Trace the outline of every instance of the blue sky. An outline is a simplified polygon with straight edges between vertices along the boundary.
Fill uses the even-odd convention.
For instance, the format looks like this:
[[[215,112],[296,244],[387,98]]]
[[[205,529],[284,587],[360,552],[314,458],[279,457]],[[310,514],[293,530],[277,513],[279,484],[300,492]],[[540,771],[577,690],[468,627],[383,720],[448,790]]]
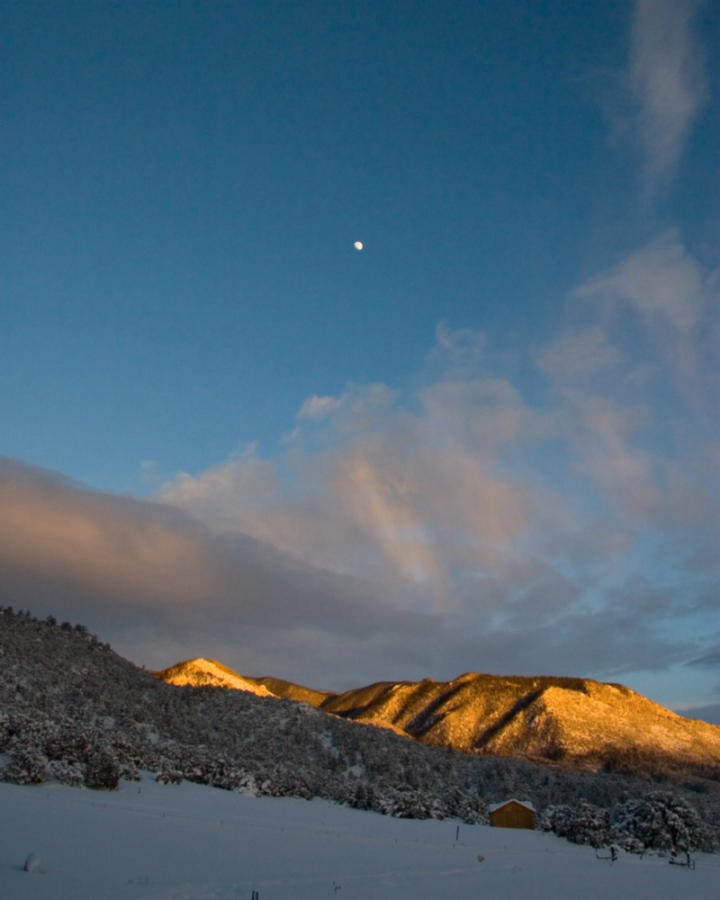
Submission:
[[[190,655],[213,655],[249,675],[267,672],[332,687],[384,677],[452,676],[464,670],[582,674],[621,681],[675,707],[716,705],[720,688],[717,597],[720,532],[718,389],[720,198],[718,98],[720,15],[710,3],[638,0],[597,4],[527,3],[12,3],[0,12],[2,101],[0,258],[1,490],[7,509],[0,550],[8,603],[84,620],[134,660],[160,666]]]

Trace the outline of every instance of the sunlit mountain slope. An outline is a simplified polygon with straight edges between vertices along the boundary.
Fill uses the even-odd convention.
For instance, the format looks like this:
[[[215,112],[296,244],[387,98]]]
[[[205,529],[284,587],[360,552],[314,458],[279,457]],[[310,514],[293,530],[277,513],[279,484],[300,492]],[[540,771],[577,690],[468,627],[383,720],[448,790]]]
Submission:
[[[467,673],[447,683],[425,680],[421,682],[379,683],[326,699],[321,708],[347,718],[400,730],[423,743],[450,746],[459,750],[569,763],[591,768],[646,769],[657,771],[720,771],[720,727],[681,717],[622,685],[602,683],[588,679],[537,677],[505,677]]]
[[[225,684],[247,690],[265,688],[277,696],[304,701],[341,717],[386,728],[426,744],[450,747],[465,752],[522,758],[596,770],[603,769],[638,772],[689,773],[717,776],[720,772],[720,727],[680,716],[621,685],[577,678],[502,676],[467,673],[451,681],[381,682],[337,694],[316,691],[278,679],[242,677],[222,667],[229,674]]]
[[[279,696],[254,679],[247,679],[217,661],[204,658],[194,658],[176,664],[155,674],[163,681],[177,685],[205,686],[226,687],[253,693],[259,696]]]
[[[559,720],[558,732],[571,752],[594,746],[603,727],[619,733],[623,715],[606,700],[607,686],[566,679],[506,679],[468,675],[447,684],[430,682],[376,685],[322,701],[347,715],[328,714],[309,704],[210,684],[174,686],[123,659],[81,626],[38,619],[0,607],[0,780],[25,785],[52,781],[98,789],[115,789],[124,780],[136,780],[144,770],[163,783],[186,780],[259,795],[326,798],[342,804],[404,817],[462,818],[467,822],[486,822],[488,804],[513,796],[529,799],[547,818],[547,827],[576,841],[601,843],[622,838],[640,847],[666,847],[678,840],[680,818],[695,847],[716,847],[720,809],[720,779],[704,778],[709,769],[688,764],[696,759],[682,743],[670,761],[684,766],[681,779],[663,777],[660,792],[657,780],[642,773],[648,759],[636,748],[625,773],[580,771],[578,766],[547,765],[549,757],[536,755],[537,762],[483,753],[451,752],[445,747],[422,744],[429,735],[442,736],[441,727],[471,743],[483,723],[473,725],[473,696],[484,682],[495,699],[503,698],[505,713],[486,722],[482,750],[508,739],[511,756],[528,728],[537,728],[540,749],[547,752],[543,723]],[[684,722],[622,688],[615,688],[637,729],[660,728],[655,739],[668,748],[667,722]],[[198,661],[199,670],[238,686],[247,682],[212,661]],[[349,712],[380,724],[392,713],[394,731],[347,720]],[[587,712],[588,701],[597,702],[598,723]],[[571,712],[577,712],[574,732]]]

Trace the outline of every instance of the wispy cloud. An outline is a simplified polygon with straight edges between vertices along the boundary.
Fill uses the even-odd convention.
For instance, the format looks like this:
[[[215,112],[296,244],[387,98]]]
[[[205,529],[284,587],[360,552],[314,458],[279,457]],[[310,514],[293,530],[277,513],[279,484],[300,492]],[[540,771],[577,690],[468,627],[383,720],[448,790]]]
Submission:
[[[629,69],[632,90],[637,106],[637,129],[645,160],[644,172],[646,187],[651,193],[672,175],[681,157],[692,126],[707,97],[702,44],[697,33],[696,18],[701,5],[700,0],[635,0],[632,24]]]
[[[719,645],[701,656],[687,662],[686,665],[694,667],[709,668],[715,668],[720,667],[720,647]]]
[[[604,330],[598,325],[592,325],[562,336],[542,351],[538,359],[538,366],[554,376],[567,377],[585,376],[616,364],[620,358],[619,350],[610,343]]]
[[[446,321],[440,321],[437,325],[435,331],[435,343],[429,355],[431,360],[440,364],[446,369],[452,369],[455,373],[462,372],[475,371],[484,358],[487,345],[487,338],[484,332],[477,329],[465,328],[451,328]]]
[[[303,419],[306,429],[296,432],[293,446],[281,466],[286,475],[279,503],[277,469],[247,454],[193,478],[182,476],[164,487],[162,499],[192,512],[211,526],[220,519],[226,528],[231,520],[235,528],[316,564],[389,581],[412,581],[425,589],[435,608],[446,610],[452,605],[456,572],[500,566],[530,525],[560,515],[561,502],[548,503],[542,490],[503,468],[501,450],[547,434],[550,425],[541,414],[528,408],[515,388],[501,378],[459,380],[452,361],[453,378],[438,381],[418,393],[414,412],[394,393],[376,386],[354,387],[332,401],[333,418]]]
[[[699,264],[686,250],[677,231],[672,229],[663,233],[652,242],[626,257],[620,263],[579,286],[574,292],[576,297],[626,304],[646,318],[664,320],[680,332],[687,332],[696,324],[705,299],[706,288]]]
[[[579,318],[600,320],[611,329],[612,343],[633,366],[622,369],[625,388],[633,394],[648,389],[653,381],[664,391],[666,406],[672,406],[673,398],[687,406],[682,416],[692,418],[695,428],[702,427],[701,443],[706,453],[711,452],[718,392],[720,388],[720,370],[717,359],[717,347],[720,336],[720,297],[718,270],[700,262],[688,249],[677,229],[667,229],[651,241],[623,257],[619,262],[583,283],[572,292],[573,297],[583,301],[581,310],[576,311]],[[609,346],[600,344],[594,350],[609,352]]]
[[[297,419],[313,419],[315,420],[325,418],[338,408],[340,402],[337,397],[329,396],[321,396],[313,395],[305,400],[302,405],[297,414]]]

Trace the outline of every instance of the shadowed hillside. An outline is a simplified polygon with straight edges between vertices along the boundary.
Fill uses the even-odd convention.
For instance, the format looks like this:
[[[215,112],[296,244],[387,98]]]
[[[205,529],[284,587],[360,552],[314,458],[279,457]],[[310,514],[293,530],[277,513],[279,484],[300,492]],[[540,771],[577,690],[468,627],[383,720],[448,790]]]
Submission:
[[[303,703],[210,684],[174,686],[124,660],[81,626],[58,625],[50,618],[44,622],[0,608],[0,779],[26,785],[54,780],[73,785],[112,790],[121,778],[137,779],[141,770],[153,772],[159,781],[176,782],[185,779],[224,788],[276,796],[321,797],[351,806],[406,817],[457,817],[469,822],[486,821],[487,803],[515,795],[530,799],[543,814],[544,826],[583,842],[629,841],[635,847],[676,845],[698,847],[714,847],[720,822],[720,784],[697,778],[691,781],[656,780],[612,773],[594,773],[427,746],[386,729],[351,722]],[[417,685],[367,687],[364,701],[409,693],[419,703],[411,709],[419,732],[441,709],[441,703],[458,702],[466,678],[472,683],[478,676],[467,676],[446,686],[427,681]],[[205,669],[214,678],[241,685],[232,672],[210,660],[193,660],[190,669]]]

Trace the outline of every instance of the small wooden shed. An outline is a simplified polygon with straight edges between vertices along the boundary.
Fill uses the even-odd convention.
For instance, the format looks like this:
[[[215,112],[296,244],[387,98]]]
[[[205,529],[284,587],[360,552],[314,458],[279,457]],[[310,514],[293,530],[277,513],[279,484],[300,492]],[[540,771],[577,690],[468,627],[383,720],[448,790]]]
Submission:
[[[536,811],[532,803],[512,798],[500,803],[491,804],[489,808],[490,820],[491,825],[495,827],[520,828],[534,830],[535,826]]]

